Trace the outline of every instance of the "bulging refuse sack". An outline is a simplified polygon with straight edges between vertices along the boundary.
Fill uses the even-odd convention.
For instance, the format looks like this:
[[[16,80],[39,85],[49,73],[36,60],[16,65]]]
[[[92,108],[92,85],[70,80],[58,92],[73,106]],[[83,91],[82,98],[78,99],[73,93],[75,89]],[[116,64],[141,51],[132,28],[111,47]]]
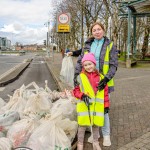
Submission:
[[[11,150],[12,148],[12,144],[10,140],[7,138],[4,137],[0,138],[0,150]]]
[[[31,134],[33,133],[34,129],[35,129],[39,126],[39,122],[37,120],[27,119],[24,119],[20,120],[14,123],[8,131],[7,135],[7,139],[8,137],[12,143],[14,149],[15,148],[22,146],[26,146],[26,144],[28,141]]]
[[[63,119],[68,118],[73,121],[76,121],[77,116],[76,113],[76,105],[72,103],[72,101],[68,99],[60,99],[56,101],[53,105],[53,107],[52,107],[50,112],[51,116],[55,118],[55,116],[58,117],[56,116],[62,115],[62,117]]]
[[[63,58],[62,65],[60,73],[60,78],[62,82],[66,83],[70,86],[73,87],[74,86],[73,82],[74,74],[74,67],[73,62],[71,57],[64,56],[66,57]]]
[[[69,119],[65,120],[65,119],[56,118],[51,120],[51,118],[48,120],[43,122],[33,133],[30,137],[28,142],[26,146],[34,150],[47,150],[60,149],[65,150],[63,149],[71,150],[71,139],[73,139],[75,137],[77,129],[77,125],[78,126],[76,121],[70,121]],[[66,134],[65,132],[66,130]]]
[[[45,92],[38,92],[40,93],[31,96],[28,100],[24,110],[24,114],[27,114],[31,112],[36,113],[42,116],[44,114],[49,112],[52,106],[52,103],[50,99],[49,98],[49,94]]]
[[[2,132],[1,133],[2,127],[0,127],[0,138],[3,137],[7,136]]]
[[[65,119],[59,120],[57,120],[56,125],[57,126],[61,128],[62,130],[63,128],[63,130],[71,142],[72,143],[76,135],[78,127],[78,125],[76,121],[71,121],[70,119],[66,118]]]
[[[0,112],[3,112],[16,111],[19,113],[20,117],[21,117],[25,107],[27,101],[24,99],[20,93],[21,90],[19,89],[17,89],[13,95],[14,96],[10,96],[10,99],[8,103],[5,103],[7,104],[3,106],[0,110]]]
[[[4,133],[8,132],[7,131],[11,126],[14,122],[20,119],[19,113],[15,111],[11,111],[13,112],[8,112],[0,115],[0,132]]]

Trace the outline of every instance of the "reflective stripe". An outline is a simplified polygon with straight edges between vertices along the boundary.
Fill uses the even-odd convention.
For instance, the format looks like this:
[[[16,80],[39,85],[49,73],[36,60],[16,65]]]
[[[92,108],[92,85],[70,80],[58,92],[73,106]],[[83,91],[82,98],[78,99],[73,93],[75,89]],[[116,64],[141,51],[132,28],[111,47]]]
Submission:
[[[96,101],[102,103],[104,103],[104,99],[102,99],[96,98]]]
[[[104,114],[105,113],[98,112],[94,112],[94,116],[102,116],[103,118]]]
[[[76,102],[79,103],[83,103],[85,102],[79,99],[77,100],[80,100]],[[91,104],[93,102],[91,98],[89,101]]]
[[[100,112],[90,112],[90,116],[102,116],[103,118],[104,114],[105,113]],[[87,112],[78,112],[78,116],[89,116],[89,113]]]
[[[78,116],[89,116],[89,113],[87,112],[78,112]],[[90,112],[90,116],[94,115],[92,114],[94,113]]]
[[[93,98],[89,100],[90,103],[95,102],[105,103],[104,102],[104,100],[103,99],[95,98],[97,99]],[[80,100],[76,102],[79,103],[84,103],[84,101],[82,101],[79,99],[77,100]]]
[[[105,66],[106,65],[109,65],[109,61],[104,61]]]

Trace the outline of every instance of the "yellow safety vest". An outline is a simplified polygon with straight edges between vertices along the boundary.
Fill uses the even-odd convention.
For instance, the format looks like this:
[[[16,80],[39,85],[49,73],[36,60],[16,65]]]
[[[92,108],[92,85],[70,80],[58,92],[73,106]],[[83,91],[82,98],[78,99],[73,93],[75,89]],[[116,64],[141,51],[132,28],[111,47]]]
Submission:
[[[103,126],[104,124],[104,90],[96,92],[96,96],[93,89],[87,77],[84,73],[80,73],[79,77],[78,75],[78,80],[80,84],[80,88],[81,92],[83,92],[88,95],[91,99],[90,100],[90,117],[89,115],[88,108],[84,102],[84,101],[79,100],[77,104],[78,125],[79,124],[81,126],[91,126],[89,125]],[[100,78],[104,78],[102,77],[100,76]]]
[[[105,75],[108,73],[109,67],[109,57],[110,51],[113,45],[113,42],[111,42],[107,47],[104,59],[103,72],[104,76]],[[108,87],[113,87],[114,85],[114,79],[113,78],[107,83]]]
[[[111,49],[113,45],[113,42],[112,42],[107,46],[105,55],[104,60],[103,70],[103,74],[106,75],[108,73],[109,67],[109,54]],[[107,83],[108,87],[114,87],[114,79],[113,78]],[[84,54],[87,54],[88,52],[89,51],[85,51]]]

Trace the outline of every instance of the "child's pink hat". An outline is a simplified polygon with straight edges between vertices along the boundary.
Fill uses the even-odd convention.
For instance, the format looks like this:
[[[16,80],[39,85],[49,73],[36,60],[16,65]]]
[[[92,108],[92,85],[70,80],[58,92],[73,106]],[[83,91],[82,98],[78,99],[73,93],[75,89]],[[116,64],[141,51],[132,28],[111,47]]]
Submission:
[[[94,63],[96,66],[96,61],[95,57],[93,53],[88,53],[83,55],[85,56],[82,58],[82,64],[86,61],[90,61]]]

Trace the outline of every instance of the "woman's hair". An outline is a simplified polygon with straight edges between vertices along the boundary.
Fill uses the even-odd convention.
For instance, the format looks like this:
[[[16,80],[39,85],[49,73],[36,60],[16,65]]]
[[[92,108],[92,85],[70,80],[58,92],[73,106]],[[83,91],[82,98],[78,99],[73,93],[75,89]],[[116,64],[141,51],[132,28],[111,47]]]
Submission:
[[[105,30],[105,29],[102,23],[98,22],[96,22],[92,24],[90,30],[91,34],[92,32],[92,30],[95,25],[99,25],[103,30],[104,32]]]

